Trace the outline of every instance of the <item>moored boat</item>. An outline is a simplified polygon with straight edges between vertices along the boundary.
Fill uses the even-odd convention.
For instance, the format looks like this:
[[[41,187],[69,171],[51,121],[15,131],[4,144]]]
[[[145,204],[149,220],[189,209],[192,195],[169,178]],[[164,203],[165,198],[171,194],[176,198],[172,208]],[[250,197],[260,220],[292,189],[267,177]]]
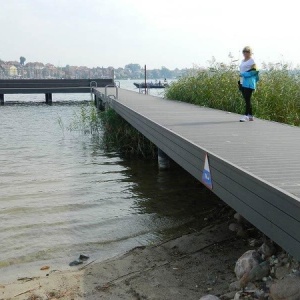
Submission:
[[[161,89],[167,87],[168,87],[168,83],[164,82],[165,83],[157,82],[159,83],[147,82],[146,85],[143,81],[143,83],[136,83],[135,81],[134,85],[138,88],[148,88]]]

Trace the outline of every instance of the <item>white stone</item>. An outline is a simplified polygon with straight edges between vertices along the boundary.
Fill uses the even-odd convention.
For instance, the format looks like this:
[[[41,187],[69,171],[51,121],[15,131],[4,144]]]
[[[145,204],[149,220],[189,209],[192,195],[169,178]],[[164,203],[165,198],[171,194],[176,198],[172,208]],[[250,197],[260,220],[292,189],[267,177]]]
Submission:
[[[259,254],[254,250],[250,250],[246,252],[237,260],[234,271],[238,279],[241,279],[245,273],[250,272],[251,269],[259,265],[259,261],[258,260]]]
[[[219,300],[221,299],[213,295],[206,295],[202,297],[201,296],[200,300]]]
[[[230,292],[222,295],[221,298],[224,300],[230,300],[234,299],[236,292],[237,291],[232,291],[234,292]]]
[[[240,294],[238,291],[235,295],[234,300],[239,300],[240,298]]]

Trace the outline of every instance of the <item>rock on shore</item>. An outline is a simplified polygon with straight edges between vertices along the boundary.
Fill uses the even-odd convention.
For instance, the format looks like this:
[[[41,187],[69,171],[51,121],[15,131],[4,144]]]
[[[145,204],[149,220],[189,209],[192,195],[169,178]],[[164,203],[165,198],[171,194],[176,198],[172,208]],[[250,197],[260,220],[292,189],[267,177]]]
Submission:
[[[233,298],[228,298],[226,294],[220,297],[223,299],[235,299],[233,300],[252,299],[289,300],[300,300],[300,264],[277,246],[270,240],[264,236],[258,240],[253,239],[249,240],[249,245],[254,246],[258,246],[261,239],[262,243],[255,251],[254,249],[246,251],[237,261],[234,270],[236,275],[237,281],[232,282],[229,286],[229,289],[236,292]],[[242,223],[238,221],[238,224],[231,223],[228,229],[234,231],[238,235],[236,228],[245,231]],[[240,219],[236,213],[235,219],[240,221]]]

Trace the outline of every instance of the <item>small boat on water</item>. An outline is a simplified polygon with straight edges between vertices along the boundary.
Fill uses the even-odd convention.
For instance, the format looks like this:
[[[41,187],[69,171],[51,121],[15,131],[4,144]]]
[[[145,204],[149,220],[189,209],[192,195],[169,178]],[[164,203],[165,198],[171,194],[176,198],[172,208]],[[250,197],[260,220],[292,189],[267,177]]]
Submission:
[[[160,82],[156,83],[158,82],[152,83],[154,82],[147,82],[146,84],[144,83],[136,83],[135,81],[134,85],[138,88],[148,88],[161,89],[169,86],[167,82],[162,83]]]

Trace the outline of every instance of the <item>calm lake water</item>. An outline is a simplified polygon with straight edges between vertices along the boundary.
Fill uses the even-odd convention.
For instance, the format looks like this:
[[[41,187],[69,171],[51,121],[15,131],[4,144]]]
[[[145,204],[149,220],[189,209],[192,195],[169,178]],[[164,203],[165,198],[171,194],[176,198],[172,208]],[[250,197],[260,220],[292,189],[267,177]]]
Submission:
[[[77,101],[90,100],[90,94],[56,94],[52,106],[34,102],[44,102],[44,95],[6,95],[5,99],[9,103],[0,108],[1,131],[0,136],[0,246],[0,283],[21,276],[32,276],[27,270],[38,270],[43,265],[47,264],[60,269],[69,269],[68,264],[82,253],[89,255],[93,259],[104,259],[124,252],[135,246],[146,245],[199,226],[207,214],[219,201],[199,183],[179,167],[163,172],[158,171],[157,161],[128,160],[115,153],[105,153],[100,147],[97,139],[79,132],[70,132],[68,128],[80,110],[81,104]],[[132,82],[121,82],[121,87],[132,87]],[[12,105],[9,101],[21,101]]]

